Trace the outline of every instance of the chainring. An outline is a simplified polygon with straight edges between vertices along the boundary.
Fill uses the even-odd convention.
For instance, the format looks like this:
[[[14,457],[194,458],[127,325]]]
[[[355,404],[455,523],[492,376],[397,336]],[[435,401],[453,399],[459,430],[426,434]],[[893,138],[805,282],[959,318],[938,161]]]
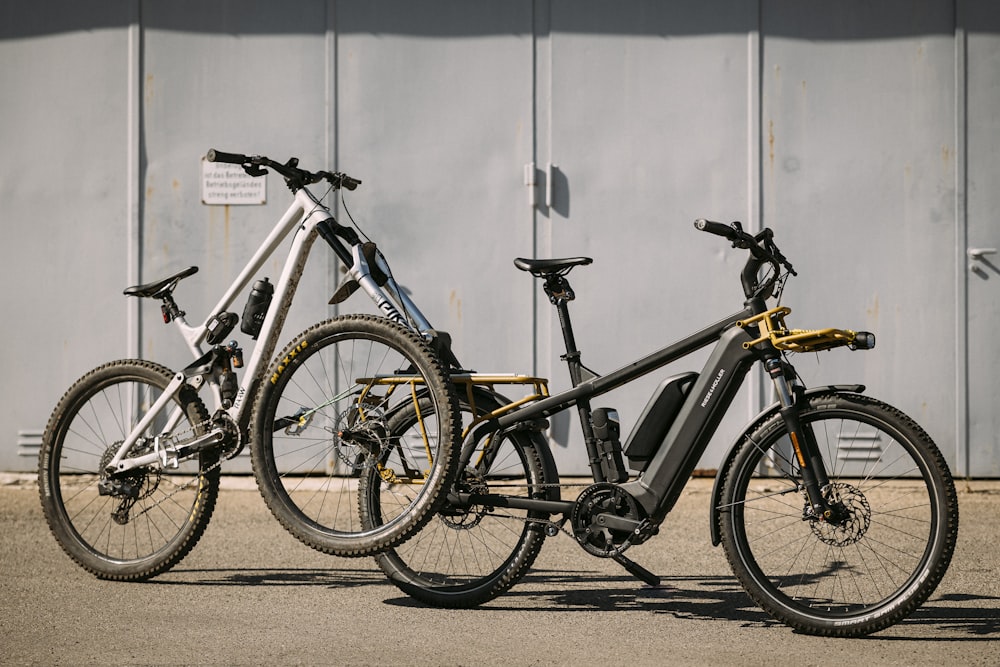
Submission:
[[[217,412],[212,421],[212,426],[219,429],[223,432],[223,438],[219,446],[219,453],[221,457],[228,460],[233,458],[240,454],[244,448],[244,444],[241,430],[239,426],[228,413],[221,410]]]
[[[586,488],[578,497],[571,516],[571,525],[575,539],[587,552],[595,556],[609,558],[622,554],[632,543],[633,531],[606,527],[599,522],[599,515],[608,514],[638,522],[643,520],[645,516],[638,503],[629,493],[617,486],[607,483],[597,483]]]

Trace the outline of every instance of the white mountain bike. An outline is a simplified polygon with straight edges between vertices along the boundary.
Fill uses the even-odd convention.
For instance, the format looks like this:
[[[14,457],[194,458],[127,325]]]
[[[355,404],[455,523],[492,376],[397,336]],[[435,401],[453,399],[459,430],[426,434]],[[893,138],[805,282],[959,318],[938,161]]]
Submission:
[[[268,158],[209,151],[207,160],[241,165],[253,177],[271,170],[281,174],[293,195],[293,202],[203,322],[191,326],[173,295],[180,282],[198,271],[194,266],[155,281],[125,289],[125,295],[161,301],[164,323],[173,323],[195,359],[185,369],[173,370],[147,360],[129,359],[109,362],[80,377],[59,401],[45,429],[39,463],[40,496],[46,519],[56,539],[72,560],[102,579],[144,580],[168,570],[189,552],[206,529],[218,496],[221,464],[250,444],[254,472],[266,503],[285,528],[312,548],[342,556],[366,556],[406,540],[435,514],[454,475],[454,452],[460,443],[460,414],[454,390],[434,348],[451,354],[412,301],[397,287],[385,260],[371,241],[363,242],[354,228],[341,225],[307,186],[326,182],[330,191],[356,188],[361,182],[342,173],[304,171],[294,157],[282,165]],[[351,315],[327,320],[302,332],[275,357],[276,343],[316,236],[323,238],[349,269],[347,280],[330,303],[339,302],[360,286],[386,316]],[[371,472],[376,474],[387,521],[376,527],[361,526],[358,499]],[[267,277],[254,282],[242,319],[230,310],[287,236],[293,237],[281,274],[273,286]],[[412,434],[391,436],[386,424],[401,407],[417,401],[429,408]],[[255,341],[245,366],[241,346],[229,337],[237,325]]]

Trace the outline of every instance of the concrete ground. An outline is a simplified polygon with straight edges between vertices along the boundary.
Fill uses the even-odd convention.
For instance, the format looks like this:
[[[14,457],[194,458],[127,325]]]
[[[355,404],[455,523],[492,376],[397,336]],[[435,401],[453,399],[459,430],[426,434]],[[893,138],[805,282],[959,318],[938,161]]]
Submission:
[[[961,530],[958,547],[949,572],[931,599],[907,620],[870,638],[854,640],[830,640],[796,634],[752,605],[728,569],[723,552],[710,546],[707,521],[711,479],[693,479],[657,538],[628,552],[633,559],[665,578],[661,589],[646,588],[614,563],[588,556],[565,535],[549,540],[528,578],[506,595],[477,610],[449,611],[421,607],[391,586],[370,559],[349,560],[322,555],[301,545],[273,520],[250,479],[228,477],[211,525],[194,551],[172,571],[143,584],[107,583],[88,575],[65,556],[45,526],[34,481],[23,475],[0,476],[0,664],[195,665],[323,664],[328,665],[841,665],[1000,665],[1000,481],[960,481]]]

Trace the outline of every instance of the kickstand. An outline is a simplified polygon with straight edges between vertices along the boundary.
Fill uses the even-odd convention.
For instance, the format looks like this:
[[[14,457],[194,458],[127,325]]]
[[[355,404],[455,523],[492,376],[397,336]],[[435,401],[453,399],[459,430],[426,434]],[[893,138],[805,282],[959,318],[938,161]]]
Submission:
[[[660,577],[654,574],[622,554],[618,554],[612,557],[614,561],[623,566],[628,572],[648,585],[652,587],[656,587],[660,585]]]

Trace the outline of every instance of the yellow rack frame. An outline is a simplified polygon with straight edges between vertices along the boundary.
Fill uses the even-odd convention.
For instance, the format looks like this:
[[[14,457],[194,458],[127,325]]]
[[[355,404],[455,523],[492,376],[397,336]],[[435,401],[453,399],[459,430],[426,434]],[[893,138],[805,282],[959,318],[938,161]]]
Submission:
[[[477,425],[483,422],[497,417],[523,405],[549,396],[548,379],[523,375],[465,373],[450,375],[452,383],[463,387],[473,414],[477,412],[473,387],[480,386],[493,390],[496,385],[528,386],[532,388],[524,396],[504,405],[497,409],[476,418],[464,428],[462,435],[463,442]],[[356,379],[356,384],[364,386],[358,401],[361,418],[365,419],[363,407],[366,403],[372,402],[378,404],[379,400],[369,398],[369,392],[376,386],[388,387],[387,394],[391,394],[402,386],[408,386],[417,414],[417,419],[429,462],[434,459],[428,440],[423,417],[420,412],[416,386],[424,383],[423,377],[411,375],[382,375],[373,377]],[[379,464],[379,473],[386,482],[419,484],[423,482],[423,477],[403,480],[396,477],[395,473]]]
[[[477,418],[463,430],[463,440],[473,428],[483,422],[497,417],[523,405],[549,396],[548,379],[532,376],[522,375],[463,373],[450,375],[451,382],[462,387],[474,415],[476,408],[473,386],[481,386],[493,390],[496,385],[530,386],[531,390],[524,396]],[[373,378],[358,378],[355,383],[366,386],[358,403],[362,403],[372,387],[379,386],[391,386],[390,392],[394,391],[396,386],[409,385],[416,405],[415,385],[424,383],[422,377],[405,375],[377,376]]]
[[[764,334],[742,346],[747,349],[767,341],[780,350],[796,352],[813,352],[831,349],[837,347],[854,345],[858,333],[852,330],[830,328],[813,330],[788,329],[784,321],[785,316],[791,313],[791,309],[787,307],[777,307],[745,320],[736,323],[742,328],[760,323],[758,330]]]

